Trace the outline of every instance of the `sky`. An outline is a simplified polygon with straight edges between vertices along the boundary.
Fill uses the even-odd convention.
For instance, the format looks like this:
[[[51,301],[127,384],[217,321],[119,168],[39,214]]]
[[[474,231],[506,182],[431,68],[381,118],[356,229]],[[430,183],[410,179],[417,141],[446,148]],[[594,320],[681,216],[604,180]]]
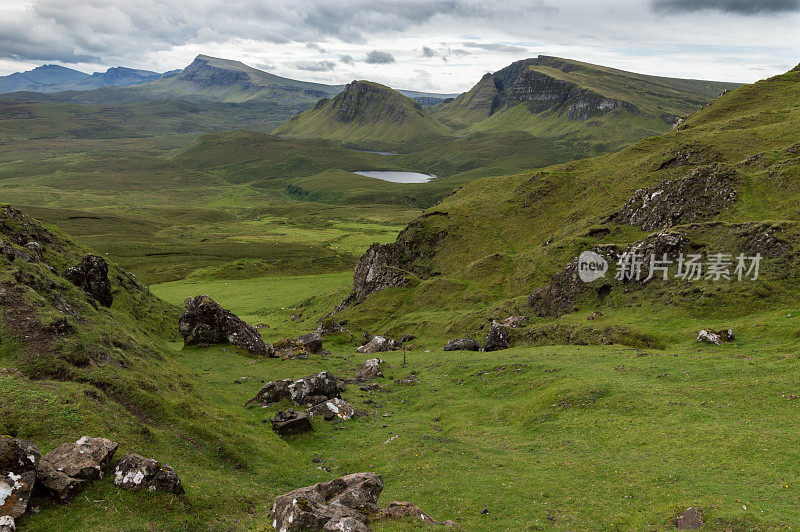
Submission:
[[[0,75],[27,70],[42,64],[58,64],[91,73],[120,65],[162,72],[185,67],[198,54],[234,59],[284,77],[334,84],[365,78],[402,89],[449,93],[465,92],[487,72],[496,71],[514,61],[543,54],[569,58],[642,73],[687,78],[750,82],[787,71],[800,62],[800,0],[509,0],[489,2],[482,0],[138,0],[1,0],[0,5]]]

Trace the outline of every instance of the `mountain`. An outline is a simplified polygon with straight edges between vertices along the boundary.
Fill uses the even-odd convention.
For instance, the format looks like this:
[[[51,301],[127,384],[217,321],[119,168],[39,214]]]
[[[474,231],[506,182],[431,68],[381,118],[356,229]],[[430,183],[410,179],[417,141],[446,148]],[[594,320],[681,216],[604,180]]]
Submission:
[[[72,69],[56,65],[44,65],[28,71],[16,73],[0,77],[0,94],[19,91],[48,92],[56,92],[62,84],[69,83],[74,83],[89,78],[88,74]]]
[[[276,130],[274,134],[305,138],[324,138],[348,144],[372,145],[399,143],[412,139],[419,140],[448,135],[449,129],[431,117],[420,103],[388,87],[368,81],[354,81],[346,86],[343,92],[330,99],[322,99],[311,109],[293,118]]]
[[[798,268],[793,258],[800,249],[800,146],[795,131],[800,119],[800,71],[794,71],[725,93],[662,136],[646,139],[616,153],[514,175],[481,179],[468,183],[408,226],[395,243],[371,248],[357,266],[353,292],[343,306],[350,321],[360,318],[364,327],[415,320],[421,311],[440,312],[440,319],[452,320],[455,310],[462,315],[458,320],[463,327],[482,327],[487,311],[496,308],[549,320],[560,316],[597,310],[625,321],[629,310],[640,306],[672,317],[724,317],[730,319],[766,311],[778,304],[798,304]],[[584,250],[601,252],[612,266],[625,250],[653,251],[677,259],[678,253],[762,255],[762,277],[759,283],[667,282],[623,282],[610,278],[590,286],[577,281],[577,256]],[[427,314],[426,323],[433,328],[450,326]]]
[[[21,91],[48,93],[67,91],[81,91],[110,86],[123,87],[135,85],[159,78],[161,74],[154,72],[123,67],[116,67],[110,68],[105,72],[96,72],[90,75],[76,70],[56,65],[43,65],[32,70],[0,77],[0,94]]]
[[[439,104],[431,110],[432,115],[444,124],[463,131],[526,131],[536,136],[559,137],[587,144],[595,154],[618,149],[634,140],[664,132],[681,116],[696,110],[723,91],[736,88],[739,84],[649,76],[557,57],[539,56],[516,62],[492,74],[487,74],[469,91],[446,103]]]

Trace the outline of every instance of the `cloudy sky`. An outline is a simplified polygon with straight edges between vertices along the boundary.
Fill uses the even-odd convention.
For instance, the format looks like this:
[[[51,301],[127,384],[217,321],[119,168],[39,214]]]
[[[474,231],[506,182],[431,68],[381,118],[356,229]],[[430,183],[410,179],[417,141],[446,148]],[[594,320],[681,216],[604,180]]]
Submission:
[[[341,84],[354,79],[371,79],[399,88],[456,93],[470,88],[485,72],[498,70],[512,61],[541,54],[571,58],[644,73],[669,76],[747,82],[785,71],[800,63],[800,0],[505,0],[501,2],[473,0],[1,0],[0,5],[0,75],[23,70],[45,63],[56,63],[89,72],[119,65],[163,71],[184,67],[199,53],[237,60],[291,78]]]

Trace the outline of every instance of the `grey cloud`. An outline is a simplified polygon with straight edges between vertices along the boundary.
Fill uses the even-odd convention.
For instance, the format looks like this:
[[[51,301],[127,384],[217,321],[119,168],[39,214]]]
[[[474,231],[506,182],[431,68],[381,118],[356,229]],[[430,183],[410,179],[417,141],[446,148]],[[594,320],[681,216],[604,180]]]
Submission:
[[[294,63],[294,67],[300,70],[310,71],[315,72],[326,72],[335,69],[336,63],[333,61],[322,60],[324,61],[298,61]]]
[[[212,44],[238,39],[250,39],[267,43],[309,42],[309,49],[318,41],[333,38],[356,43],[366,43],[365,32],[401,32],[410,27],[430,22],[438,17],[474,17],[477,10],[465,0],[354,0],[347,2],[317,0],[289,3],[278,0],[243,0],[239,2],[220,2],[216,0],[142,0],[135,2],[124,0],[105,0],[101,2],[75,2],[71,0],[34,0],[24,8],[0,8],[0,58],[42,61],[123,63],[139,59],[145,54],[168,50],[178,46]]]
[[[339,57],[339,61],[344,64],[350,65],[354,65],[355,62],[353,57],[349,55],[342,55]]]
[[[310,49],[315,50],[321,53],[325,53],[326,50],[323,48],[318,44],[314,42],[311,42],[306,44],[306,48]]]
[[[652,0],[651,7],[655,12],[677,14],[709,10],[741,15],[766,15],[800,11],[800,0]]]
[[[373,50],[367,54],[365,62],[369,64],[388,64],[393,63],[396,61],[393,55],[387,52]]]
[[[520,46],[497,43],[487,43],[465,42],[464,41],[463,46],[469,48],[475,48],[493,52],[510,53],[523,53],[528,51],[528,49]]]

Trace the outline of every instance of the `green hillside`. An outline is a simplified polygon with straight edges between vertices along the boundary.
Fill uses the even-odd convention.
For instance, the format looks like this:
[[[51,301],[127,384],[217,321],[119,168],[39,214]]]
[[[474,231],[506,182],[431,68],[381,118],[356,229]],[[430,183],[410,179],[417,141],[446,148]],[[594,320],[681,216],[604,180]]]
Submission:
[[[413,139],[419,141],[446,135],[450,130],[430,117],[421,104],[383,85],[366,81],[355,81],[346,86],[343,92],[329,100],[321,100],[311,109],[295,117],[275,130],[275,134],[303,138],[325,138],[346,144],[377,147],[396,144]]]
[[[583,250],[611,244],[621,249],[666,231],[681,235],[689,249],[713,252],[716,248],[729,247],[731,253],[754,247],[747,240],[760,231],[779,248],[796,249],[795,235],[800,214],[800,195],[796,185],[800,169],[796,128],[800,118],[798,111],[800,73],[795,71],[728,92],[666,134],[637,143],[615,154],[549,167],[539,171],[472,181],[447,198],[401,233],[396,247],[386,247],[390,257],[399,250],[411,250],[395,257],[420,283],[409,291],[444,292],[443,297],[431,301],[433,308],[462,308],[466,301],[479,300],[501,305],[514,300],[524,314],[542,312],[541,305],[526,309],[528,295],[544,285]],[[613,284],[612,295],[592,296],[593,290],[580,291],[573,304],[577,309],[628,306],[663,301],[691,316],[752,313],[774,304],[781,297],[794,302],[794,265],[783,264],[784,252],[772,257],[765,250],[766,274],[774,276],[760,284],[719,285],[700,283],[674,286],[649,283],[634,290]],[[676,199],[673,192],[664,206],[635,206],[638,189],[656,195],[676,189],[686,196]],[[670,222],[621,222],[650,216],[630,209],[652,209]],[[714,198],[723,191],[735,198],[728,204]],[[407,307],[398,304],[395,318],[401,319]],[[374,296],[379,299],[412,295]]]

